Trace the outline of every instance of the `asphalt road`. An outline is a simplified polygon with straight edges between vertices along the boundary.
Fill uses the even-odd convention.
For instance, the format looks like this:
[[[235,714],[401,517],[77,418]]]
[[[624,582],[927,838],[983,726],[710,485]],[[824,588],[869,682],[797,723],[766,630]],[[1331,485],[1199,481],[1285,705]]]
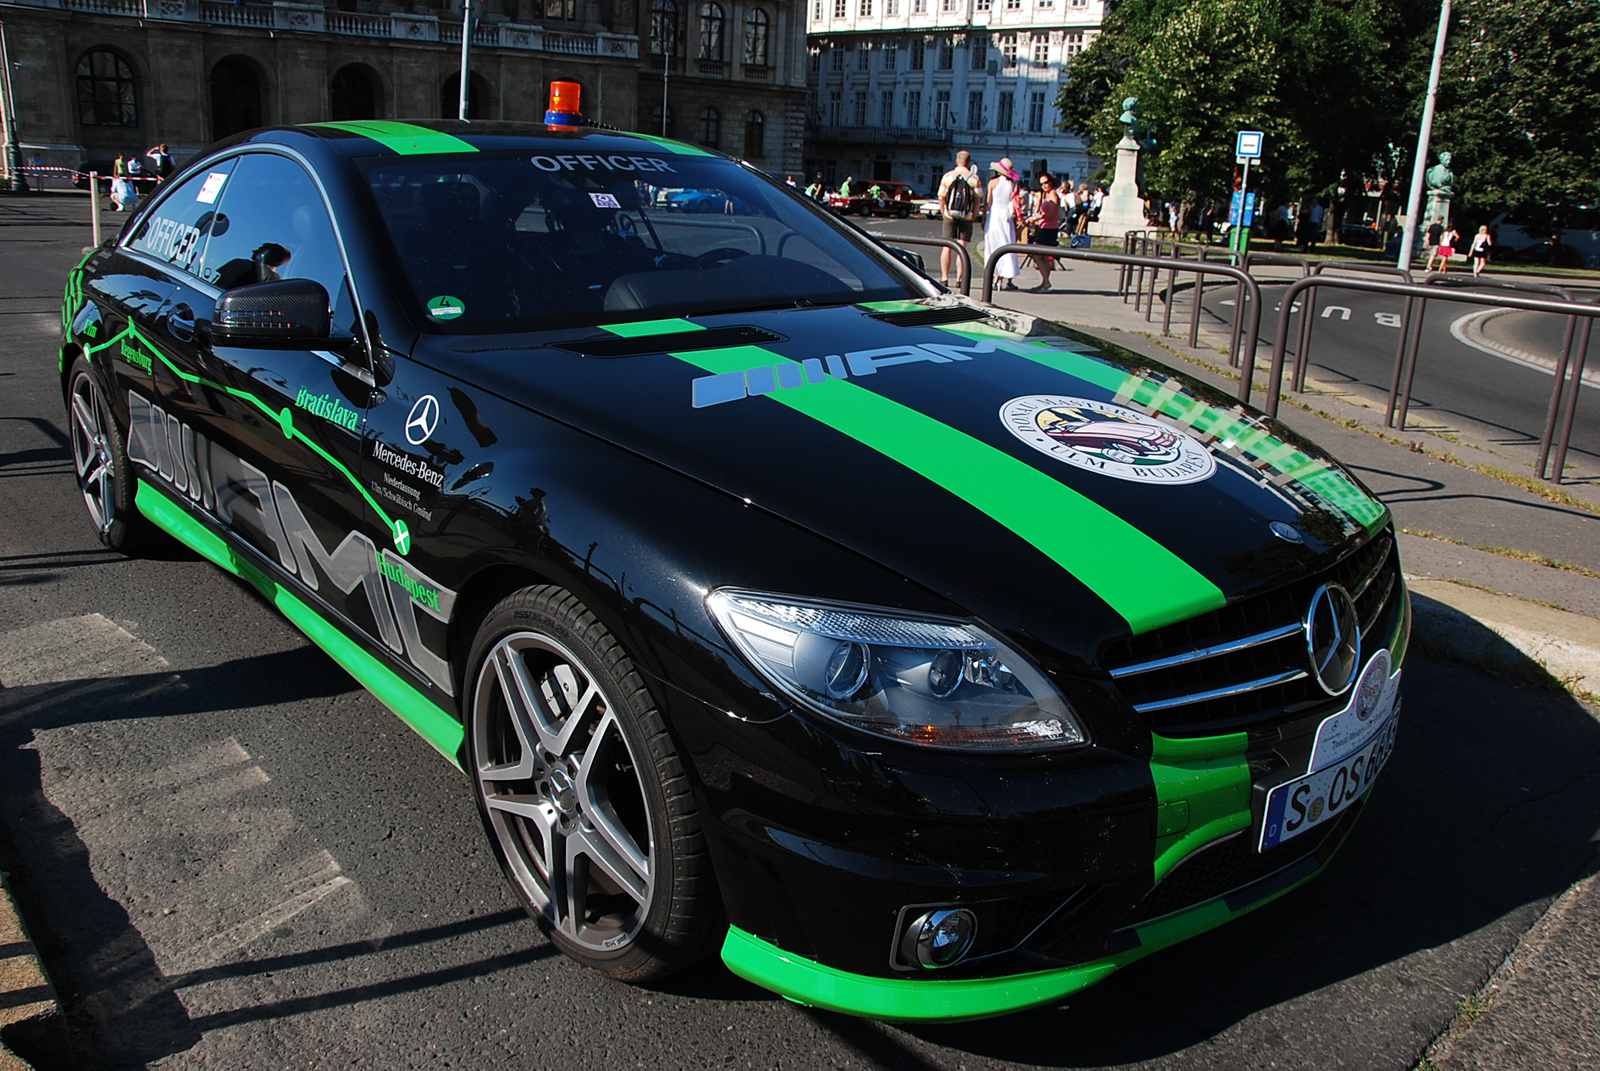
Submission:
[[[1434,301],[1425,310],[1410,409],[1411,419],[1424,424],[1435,421],[1458,427],[1464,422],[1488,427],[1494,441],[1508,445],[1537,444],[1543,430],[1554,385],[1553,374],[1468,345],[1453,334],[1452,325],[1490,306]],[[1308,349],[1311,379],[1384,400],[1392,382],[1403,298],[1331,290],[1315,299],[1313,339]],[[1582,455],[1586,470],[1600,460],[1600,391],[1592,386],[1583,389],[1571,444],[1574,462]],[[1554,360],[1560,352],[1563,317],[1519,313],[1518,321],[1525,348]],[[1263,286],[1263,334],[1267,337],[1261,360],[1270,354],[1271,336],[1283,290],[1281,286]],[[1231,324],[1231,296],[1221,287],[1206,293],[1205,309]],[[1298,317],[1291,327],[1289,351],[1293,353],[1299,329]]]
[[[1145,960],[1064,1005],[985,1023],[904,1029],[801,1009],[731,977],[717,962],[656,991],[615,985],[557,956],[508,895],[478,823],[466,780],[240,583],[174,545],[139,561],[104,553],[93,539],[73,482],[53,356],[59,286],[86,238],[69,205],[0,199],[0,319],[10,335],[0,370],[0,834],[0,851],[66,1005],[84,1066],[236,1069],[328,1066],[610,1069],[624,1067],[952,1068],[1145,1066],[1159,1068],[1408,1067],[1541,911],[1590,860],[1600,792],[1600,723],[1566,695],[1529,691],[1415,655],[1408,665],[1400,745],[1351,841],[1320,880],[1218,931]]]

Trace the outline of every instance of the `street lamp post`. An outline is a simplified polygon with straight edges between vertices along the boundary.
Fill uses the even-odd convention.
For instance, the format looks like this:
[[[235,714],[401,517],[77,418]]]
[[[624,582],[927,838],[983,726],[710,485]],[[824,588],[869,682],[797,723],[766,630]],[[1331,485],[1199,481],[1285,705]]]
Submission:
[[[1409,197],[1406,224],[1403,230],[1398,266],[1409,270],[1412,260],[1427,166],[1427,157],[1451,9],[1451,0],[1443,0],[1437,32],[1428,87],[1420,127]]]
[[[482,0],[463,0],[463,20],[458,109],[458,118],[463,121],[469,121],[470,53],[470,49],[475,23],[475,9]]]
[[[661,113],[661,137],[668,136],[668,118],[669,110],[668,97],[670,68],[675,49],[676,27],[676,14],[667,17],[664,13],[662,30],[663,50],[663,95]]]
[[[0,118],[4,125],[4,173],[3,188],[11,192],[19,192],[27,189],[26,181],[22,174],[17,128],[15,97],[4,24],[0,21],[0,72],[0,94],[4,95],[0,103]]]

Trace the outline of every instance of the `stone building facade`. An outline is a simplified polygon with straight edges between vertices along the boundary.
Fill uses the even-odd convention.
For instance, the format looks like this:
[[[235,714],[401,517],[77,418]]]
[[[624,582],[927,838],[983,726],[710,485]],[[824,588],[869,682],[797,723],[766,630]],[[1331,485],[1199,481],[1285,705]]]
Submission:
[[[1071,60],[1099,33],[1105,0],[804,0],[808,5],[807,171],[821,170],[831,186],[849,176],[910,182],[920,195],[932,196],[958,150],[967,148],[987,175],[987,163],[1008,155],[1018,169],[1034,174],[1046,169],[1063,181],[1084,182],[1100,164],[1086,153],[1084,140],[1057,130],[1056,96],[1070,72]]]
[[[119,153],[139,153],[164,140],[180,162],[220,137],[255,126],[343,119],[455,117],[458,111],[462,0],[336,0],[327,3],[190,0],[3,0],[0,9],[11,56],[21,159],[66,166],[89,161],[103,166]],[[487,0],[473,36],[469,93],[472,118],[542,121],[550,80],[575,81],[581,85],[587,118],[624,129],[658,132],[660,69],[640,45],[659,16],[649,6],[675,0]],[[738,156],[747,143],[760,151],[751,161],[774,172],[798,166],[803,118],[803,27],[791,13],[792,0],[748,0],[736,17],[757,9],[767,21],[766,64],[725,64],[721,71],[696,69],[671,84],[669,107],[696,116],[710,106],[728,117],[708,128],[714,146]],[[700,126],[678,124],[675,135],[699,142]]]

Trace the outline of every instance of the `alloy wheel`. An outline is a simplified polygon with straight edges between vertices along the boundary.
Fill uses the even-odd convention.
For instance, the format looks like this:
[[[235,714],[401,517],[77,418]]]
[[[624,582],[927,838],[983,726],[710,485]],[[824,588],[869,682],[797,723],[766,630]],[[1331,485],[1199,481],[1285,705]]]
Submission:
[[[651,818],[633,751],[611,702],[595,678],[567,648],[550,637],[528,630],[501,637],[483,661],[474,694],[473,743],[477,778],[490,825],[516,881],[550,926],[575,944],[599,952],[617,951],[631,942],[645,922],[653,893]]]
[[[92,521],[102,536],[109,532],[116,519],[116,471],[112,444],[108,436],[106,411],[97,383],[90,375],[81,372],[74,381],[70,397],[71,427],[75,471],[80,489]]]

